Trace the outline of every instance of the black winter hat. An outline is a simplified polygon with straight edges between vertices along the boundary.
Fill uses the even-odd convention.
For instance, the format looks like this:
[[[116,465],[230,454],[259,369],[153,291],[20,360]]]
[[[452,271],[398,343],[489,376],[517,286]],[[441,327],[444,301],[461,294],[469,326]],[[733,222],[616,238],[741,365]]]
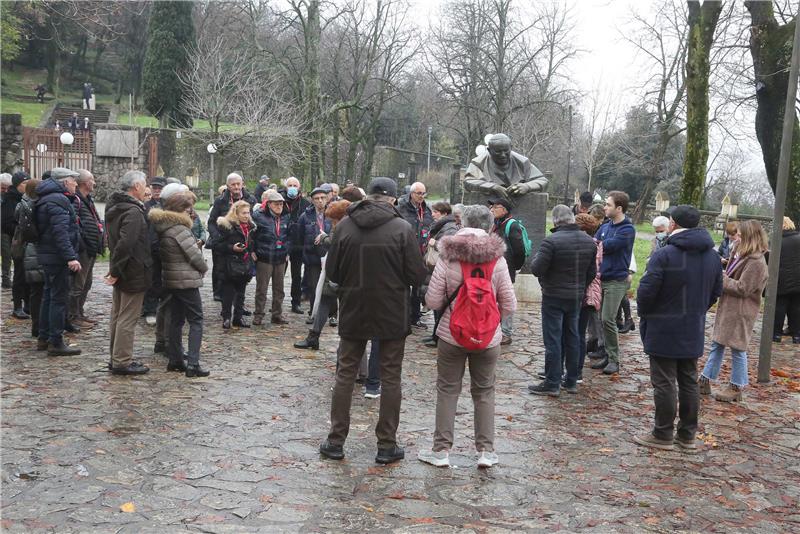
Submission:
[[[507,200],[500,197],[495,197],[497,198],[492,198],[487,201],[487,205],[491,206],[496,204],[504,207],[508,212],[512,212],[512,204]]]
[[[19,185],[25,181],[30,179],[30,176],[26,172],[22,171],[18,171],[13,174],[12,179],[12,185],[15,189]]]
[[[701,216],[698,210],[692,206],[688,205],[679,205],[669,208],[667,211],[668,215],[682,228],[688,229],[697,227],[700,221]]]

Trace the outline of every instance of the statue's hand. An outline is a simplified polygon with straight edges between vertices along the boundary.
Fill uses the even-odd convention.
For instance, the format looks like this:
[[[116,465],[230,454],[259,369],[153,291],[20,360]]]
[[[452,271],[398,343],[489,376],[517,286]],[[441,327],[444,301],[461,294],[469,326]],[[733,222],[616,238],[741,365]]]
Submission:
[[[509,186],[506,191],[509,195],[514,196],[521,196],[529,193],[534,189],[527,183],[519,183]]]
[[[499,184],[488,182],[482,187],[483,192],[487,194],[499,197],[506,200],[509,200],[508,189]]]

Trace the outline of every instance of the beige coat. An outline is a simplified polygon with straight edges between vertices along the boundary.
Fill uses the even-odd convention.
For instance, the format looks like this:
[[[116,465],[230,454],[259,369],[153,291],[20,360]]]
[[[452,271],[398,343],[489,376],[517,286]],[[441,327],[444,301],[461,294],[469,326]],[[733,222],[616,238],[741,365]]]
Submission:
[[[723,277],[723,294],[719,301],[712,339],[719,344],[739,350],[746,350],[752,336],[754,325],[759,314],[762,294],[767,282],[768,272],[767,264],[762,254],[756,254],[745,257],[738,263],[730,274]]]
[[[208,268],[194,236],[191,231],[192,221],[188,214],[153,208],[149,214],[149,218],[159,236],[159,247],[162,266],[162,275],[164,287],[168,289],[186,289],[202,287],[204,274]]]

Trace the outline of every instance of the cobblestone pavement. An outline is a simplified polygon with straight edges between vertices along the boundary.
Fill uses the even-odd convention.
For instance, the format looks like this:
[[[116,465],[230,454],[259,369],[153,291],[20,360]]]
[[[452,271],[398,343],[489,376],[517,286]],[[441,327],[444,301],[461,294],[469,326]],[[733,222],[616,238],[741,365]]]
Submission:
[[[529,396],[526,389],[544,363],[538,310],[524,307],[517,316],[517,336],[498,364],[496,446],[502,463],[492,470],[477,470],[472,446],[472,414],[467,385],[459,406],[453,469],[437,469],[415,460],[418,449],[431,446],[435,399],[435,353],[421,344],[419,331],[408,340],[404,370],[404,401],[398,440],[406,447],[406,460],[389,467],[376,466],[374,428],[379,403],[354,392],[352,428],[344,463],[321,460],[316,449],[327,431],[336,342],[334,329],[325,329],[320,352],[302,352],[290,346],[307,331],[302,316],[291,315],[291,324],[223,332],[208,286],[204,290],[207,316],[202,361],[213,372],[209,379],[191,379],[165,371],[166,359],[152,354],[153,329],[139,322],[136,344],[138,354],[153,370],[146,377],[114,377],[105,372],[110,289],[100,282],[104,266],[98,264],[89,312],[102,320],[94,330],[71,338],[85,353],[74,358],[50,358],[34,351],[28,323],[9,318],[9,291],[2,291],[2,530],[9,532],[339,532],[343,531],[414,532],[592,531],[597,532],[743,531],[800,532],[800,410],[798,346],[786,342],[776,347],[774,382],[749,388],[745,403],[727,406],[705,398],[701,409],[703,449],[697,456],[645,450],[631,443],[631,435],[652,425],[652,396],[646,360],[636,333],[623,336],[622,374],[612,380],[588,369],[580,393],[553,398]],[[751,360],[751,380],[755,379],[755,362]],[[252,308],[252,283],[247,300]]]

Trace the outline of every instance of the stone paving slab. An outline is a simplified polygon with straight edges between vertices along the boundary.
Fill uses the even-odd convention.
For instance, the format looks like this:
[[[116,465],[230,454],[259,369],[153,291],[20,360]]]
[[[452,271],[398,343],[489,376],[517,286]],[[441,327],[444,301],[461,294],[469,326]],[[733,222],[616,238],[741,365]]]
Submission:
[[[359,388],[354,393],[351,431],[343,463],[321,460],[316,449],[327,432],[337,338],[332,328],[324,331],[319,352],[301,352],[290,345],[305,334],[304,316],[290,315],[291,325],[223,331],[208,287],[204,288],[206,315],[202,361],[212,372],[211,378],[190,380],[165,370],[166,359],[152,353],[154,330],[141,321],[137,328],[136,351],[153,370],[146,377],[115,377],[106,372],[110,289],[102,283],[103,265],[98,266],[89,310],[101,321],[93,330],[69,338],[85,352],[74,358],[51,358],[35,351],[27,322],[10,318],[10,291],[2,291],[2,530],[9,532],[205,532],[212,533],[369,531],[407,533],[584,531],[589,532],[753,531],[800,532],[800,368],[797,345],[776,345],[774,382],[752,385],[743,404],[726,405],[704,398],[701,417],[702,449],[698,455],[644,450],[631,442],[631,435],[652,425],[652,400],[647,361],[636,332],[623,337],[622,375],[610,379],[586,368],[580,393],[554,399],[526,394],[544,360],[538,309],[523,308],[515,320],[518,334],[497,365],[496,446],[502,464],[491,470],[477,470],[472,441],[472,412],[467,381],[459,403],[452,469],[438,469],[416,461],[416,452],[432,443],[435,402],[435,352],[421,345],[421,331],[408,339],[404,369],[404,401],[398,440],[406,447],[406,461],[386,467],[374,464],[377,401],[364,399]],[[755,380],[756,361],[750,361],[751,380]],[[246,299],[252,308],[253,283]],[[757,354],[757,335],[750,350]]]

